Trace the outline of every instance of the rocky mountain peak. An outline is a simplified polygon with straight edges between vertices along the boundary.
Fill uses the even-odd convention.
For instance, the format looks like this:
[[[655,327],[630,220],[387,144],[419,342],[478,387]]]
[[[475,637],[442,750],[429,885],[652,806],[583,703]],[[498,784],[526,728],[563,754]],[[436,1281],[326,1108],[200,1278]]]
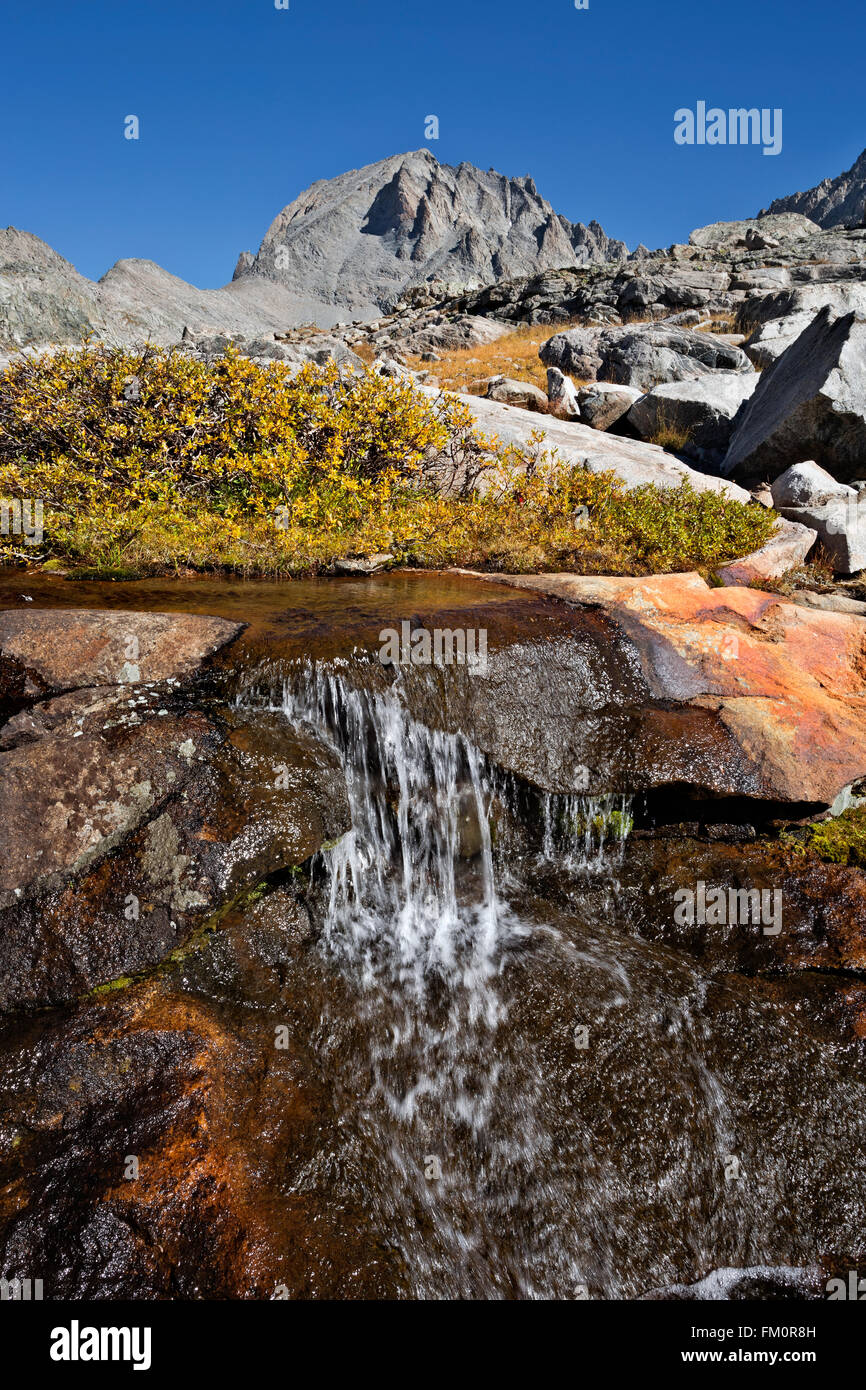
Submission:
[[[327,303],[344,305],[359,317],[391,308],[407,289],[427,284],[458,290],[477,288],[498,278],[512,278],[549,269],[623,259],[628,254],[624,243],[609,239],[597,222],[575,225],[557,214],[539,194],[532,177],[512,178],[465,163],[455,167],[442,164],[427,150],[421,148],[312,185],[282,211],[270,227],[253,262],[238,265],[236,277],[259,276]]]
[[[864,150],[850,169],[835,178],[827,178],[811,189],[774,200],[767,211],[772,214],[792,212],[803,214],[826,229],[839,226],[858,227],[866,225],[866,150]]]

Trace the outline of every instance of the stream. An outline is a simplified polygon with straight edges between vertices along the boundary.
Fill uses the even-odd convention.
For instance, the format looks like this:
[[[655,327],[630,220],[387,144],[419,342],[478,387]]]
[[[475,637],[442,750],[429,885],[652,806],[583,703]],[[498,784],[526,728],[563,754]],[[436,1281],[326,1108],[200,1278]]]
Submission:
[[[350,828],[296,872],[275,874],[191,950],[115,994],[2,1026],[0,1054],[23,1086],[38,1173],[57,1161],[56,1138],[36,1122],[48,1048],[86,1047],[81,1038],[131,1036],[149,1009],[167,1038],[175,1017],[218,1037],[219,1075],[201,1099],[219,1183],[237,1194],[248,1245],[228,1257],[218,1229],[176,1247],[167,1295],[153,1231],[101,1165],[109,1153],[161,1151],[168,1171],[189,1176],[191,1157],[175,1138],[177,1105],[137,1136],[132,1112],[88,1120],[63,1151],[64,1182],[77,1182],[100,1135],[101,1152],[85,1184],[93,1207],[59,1230],[53,1177],[39,1178],[13,1224],[7,1251],[29,1253],[63,1290],[107,1296],[220,1296],[562,1299],[704,1296],[817,1297],[829,1270],[855,1259],[863,1247],[866,1099],[861,1056],[817,1026],[799,995],[656,938],[645,927],[647,892],[632,828],[641,806],[625,791],[546,792],[492,764],[463,732],[415,718],[401,676],[370,683],[361,647],[397,612],[481,614],[500,643],[531,626],[534,640],[568,637],[570,618],[551,606],[494,588],[441,578],[254,587],[259,605],[241,650],[220,673],[216,695],[243,720],[278,719],[291,734],[328,748],[346,783]],[[226,616],[252,611],[242,586],[208,593],[156,585],[64,586],[63,601],[122,604],[193,607]],[[106,1209],[134,1234],[107,1234]],[[215,1272],[184,1268],[206,1250]],[[51,606],[52,589],[36,585],[32,601]],[[102,1231],[102,1271],[90,1247]],[[105,1263],[118,1265],[106,1292]]]

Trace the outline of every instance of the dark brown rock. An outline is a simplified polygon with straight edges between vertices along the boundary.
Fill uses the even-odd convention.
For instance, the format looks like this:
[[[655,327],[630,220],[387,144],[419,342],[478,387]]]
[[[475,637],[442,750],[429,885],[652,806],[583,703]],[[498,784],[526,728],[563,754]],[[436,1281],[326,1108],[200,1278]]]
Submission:
[[[376,1232],[365,1229],[363,1211],[317,1210],[296,1180],[321,1147],[321,1128],[335,1125],[331,1099],[316,1074],[315,1057],[293,1029],[289,1049],[275,1047],[275,1023],[290,1015],[215,1003],[167,978],[145,981],[0,1039],[0,1275],[13,1278],[22,1269],[39,1269],[46,1299],[248,1298],[393,1296],[397,1279]],[[293,904],[275,902],[259,926],[285,971],[297,946],[282,923],[293,921]],[[254,940],[237,959],[236,968],[245,982],[257,960]]]
[[[0,1011],[67,1000],[96,986],[154,965],[187,937],[196,924],[267,876],[305,862],[326,841],[348,828],[345,787],[333,756],[311,736],[295,734],[279,715],[214,717],[199,711],[161,715],[152,709],[135,725],[117,723],[77,738],[64,729],[0,755],[0,813],[5,853],[0,860],[3,901],[0,923]]]
[[[0,701],[21,701],[84,687],[155,682],[190,676],[209,657],[236,638],[244,625],[218,618],[197,615],[51,609],[17,609],[0,612]]]

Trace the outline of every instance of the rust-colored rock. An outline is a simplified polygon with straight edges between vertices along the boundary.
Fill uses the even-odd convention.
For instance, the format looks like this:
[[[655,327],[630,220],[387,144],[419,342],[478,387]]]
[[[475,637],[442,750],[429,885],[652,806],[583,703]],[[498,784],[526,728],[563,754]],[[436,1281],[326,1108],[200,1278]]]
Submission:
[[[13,1277],[22,1269],[40,1270],[47,1299],[207,1299],[393,1296],[397,1285],[377,1231],[365,1229],[364,1213],[314,1206],[297,1179],[322,1146],[321,1129],[334,1127],[333,1103],[300,1036],[284,1051],[275,1047],[275,1025],[285,1018],[273,982],[268,997],[273,1013],[212,1002],[167,977],[139,982],[0,1040],[0,1277]],[[275,903],[268,910],[273,957],[286,970],[296,947]],[[252,973],[255,944],[246,944],[243,972]],[[259,961],[257,978],[269,973]]]
[[[503,582],[600,611],[628,640],[644,686],[632,687],[634,703],[661,702],[671,715],[706,721],[706,734],[715,729],[699,774],[699,786],[714,796],[746,796],[774,802],[830,806],[844,789],[866,773],[866,621],[858,616],[803,608],[771,594],[741,587],[711,588],[696,574],[670,574],[643,578],[556,575],[502,576]],[[641,709],[633,735],[638,745],[660,712]],[[633,786],[659,785],[638,765],[634,768]],[[688,750],[669,745],[681,763]],[[673,764],[665,780],[676,781]]]

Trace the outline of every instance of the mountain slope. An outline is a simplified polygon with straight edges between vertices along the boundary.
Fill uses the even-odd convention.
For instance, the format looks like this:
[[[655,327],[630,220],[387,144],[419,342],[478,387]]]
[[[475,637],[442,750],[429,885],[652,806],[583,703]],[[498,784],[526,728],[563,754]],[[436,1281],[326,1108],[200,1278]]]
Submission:
[[[0,233],[0,344],[10,346],[81,341],[86,334],[117,343],[176,343],[187,326],[195,333],[240,333],[253,337],[311,322],[325,328],[349,317],[372,319],[393,305],[407,287],[432,284],[463,290],[543,270],[620,259],[628,253],[623,243],[609,240],[598,223],[573,224],[553,211],[529,178],[511,179],[464,164],[457,168],[441,165],[428,151],[394,157],[314,185],[280,213],[266,234],[257,256],[242,252],[231,284],[218,290],[199,290],[145,259],[118,261],[98,283],[86,279],[39,238],[11,227]]]
[[[851,168],[834,179],[827,178],[812,189],[774,200],[766,211],[773,214],[787,212],[802,213],[825,229],[841,225],[860,226],[866,222],[866,149]]]
[[[98,283],[89,280],[38,237],[11,227],[0,230],[0,347],[78,343],[88,336],[119,345],[135,345],[148,341],[165,346],[179,341],[186,326],[196,333],[240,333],[253,338],[312,320],[326,328],[346,315],[337,308],[291,293],[280,285],[260,278],[214,290],[199,290],[149,260],[133,259],[118,261]]]
[[[573,224],[557,214],[539,194],[531,178],[514,179],[464,163],[456,168],[440,164],[427,149],[395,156],[327,181],[317,182],[283,210],[272,223],[255,258],[243,255],[236,271],[236,284],[262,277],[326,303],[345,305],[357,317],[373,316],[392,307],[407,288],[434,283],[458,291],[555,268],[622,259],[628,254],[624,243],[610,240],[598,224]]]

